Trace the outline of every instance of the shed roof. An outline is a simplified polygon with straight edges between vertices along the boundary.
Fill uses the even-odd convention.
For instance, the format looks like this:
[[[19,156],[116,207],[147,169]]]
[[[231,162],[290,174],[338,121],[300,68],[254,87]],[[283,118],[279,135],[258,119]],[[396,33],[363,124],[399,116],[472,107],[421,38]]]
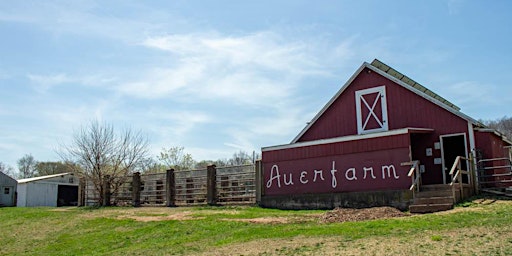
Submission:
[[[18,183],[26,183],[36,181],[44,180],[56,177],[67,175],[75,175],[72,173],[58,173],[60,174],[55,174],[51,175],[43,176],[36,177],[23,179],[18,180]]]
[[[10,176],[6,174],[1,171],[0,170],[0,175],[5,177],[6,178],[15,182],[17,182],[16,179],[15,179]]]
[[[381,75],[386,78],[407,89],[429,101],[454,114],[478,127],[486,127],[481,123],[459,111],[461,109],[452,103],[431,91],[425,87],[399,72],[385,64],[378,59],[374,59],[371,65],[365,61],[344,85],[331,99],[322,109],[293,140],[291,143],[297,143],[300,138],[309,130],[323,114],[336,100],[347,88],[362,71],[366,68]]]

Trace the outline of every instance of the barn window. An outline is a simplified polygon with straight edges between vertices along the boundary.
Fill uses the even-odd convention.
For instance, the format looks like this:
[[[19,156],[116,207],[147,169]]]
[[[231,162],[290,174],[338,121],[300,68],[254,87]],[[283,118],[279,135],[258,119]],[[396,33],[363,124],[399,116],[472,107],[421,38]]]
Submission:
[[[9,187],[5,187],[4,190],[4,194],[10,194],[10,188]]]
[[[375,132],[386,131],[388,130],[388,124],[385,85],[377,87],[361,90],[355,92],[356,103],[356,107],[357,123],[358,134],[363,134]]]

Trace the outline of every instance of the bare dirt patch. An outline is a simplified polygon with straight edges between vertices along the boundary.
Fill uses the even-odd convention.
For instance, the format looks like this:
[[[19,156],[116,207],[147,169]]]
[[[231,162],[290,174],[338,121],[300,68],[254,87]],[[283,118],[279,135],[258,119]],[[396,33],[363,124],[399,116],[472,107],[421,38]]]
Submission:
[[[390,207],[375,207],[371,208],[356,209],[348,208],[337,208],[331,211],[327,212],[320,217],[320,222],[325,223],[361,221],[379,219],[383,219],[401,217],[410,216],[410,214],[402,212],[396,208]]]
[[[122,219],[132,219],[136,221],[146,222],[155,221],[159,221],[176,220],[180,221],[189,220],[202,219],[204,218],[197,217],[193,217],[191,212],[173,212],[175,213],[166,214],[144,215],[122,215],[117,218]]]

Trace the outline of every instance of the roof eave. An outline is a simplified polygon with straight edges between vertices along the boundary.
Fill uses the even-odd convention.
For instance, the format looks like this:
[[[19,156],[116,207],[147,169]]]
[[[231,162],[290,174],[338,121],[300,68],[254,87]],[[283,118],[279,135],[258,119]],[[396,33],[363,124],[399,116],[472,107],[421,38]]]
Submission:
[[[301,131],[292,141],[291,143],[296,143],[324,113],[336,100],[346,89],[360,73],[362,70],[370,64],[366,62],[364,62],[347,81],[343,86],[324,106],[315,116]]]

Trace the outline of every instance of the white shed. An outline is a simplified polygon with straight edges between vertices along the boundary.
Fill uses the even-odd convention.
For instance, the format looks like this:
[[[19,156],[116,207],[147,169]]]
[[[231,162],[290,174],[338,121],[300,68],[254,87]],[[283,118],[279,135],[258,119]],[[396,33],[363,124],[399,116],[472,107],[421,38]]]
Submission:
[[[63,173],[51,175],[18,180],[17,206],[20,207],[45,206],[73,206],[77,205],[78,199],[78,191],[79,179],[71,173]]]
[[[6,174],[0,171],[0,207],[3,206],[15,206],[16,204],[16,195],[15,197],[17,186],[17,181]]]

